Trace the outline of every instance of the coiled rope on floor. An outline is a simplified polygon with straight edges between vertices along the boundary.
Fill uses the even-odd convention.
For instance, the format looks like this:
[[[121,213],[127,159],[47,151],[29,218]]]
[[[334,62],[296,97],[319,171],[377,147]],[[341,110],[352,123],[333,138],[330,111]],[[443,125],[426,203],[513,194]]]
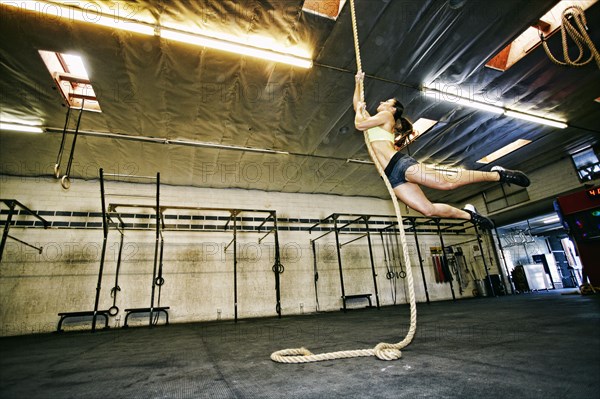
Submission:
[[[373,150],[365,131],[365,142],[369,153],[380,175],[383,179],[393,202],[395,213],[397,220],[406,268],[406,277],[408,285],[410,309],[410,327],[404,339],[397,343],[379,343],[373,348],[369,349],[349,350],[318,354],[314,354],[305,348],[285,349],[271,353],[271,359],[276,362],[283,363],[305,363],[347,358],[376,356],[378,359],[387,361],[399,359],[403,348],[410,344],[416,332],[417,318],[414,284],[408,246],[404,229],[402,216],[397,198],[386,175]],[[352,23],[357,66],[358,71],[362,71],[357,24],[354,0],[350,0]],[[360,82],[360,99],[364,102],[364,86]]]
[[[541,35],[543,46],[548,56],[555,64],[563,66],[582,67],[595,60],[600,70],[600,54],[591,39],[587,32],[587,22],[583,8],[575,5],[565,9],[562,14],[562,23],[560,27],[562,39],[564,62],[559,60],[554,56],[549,48],[545,38]],[[569,53],[568,36],[575,43],[579,51],[578,57],[574,60],[570,58]],[[588,47],[591,53],[590,58],[584,61],[580,61],[584,57],[585,47]],[[574,26],[569,18],[570,16],[575,23]]]

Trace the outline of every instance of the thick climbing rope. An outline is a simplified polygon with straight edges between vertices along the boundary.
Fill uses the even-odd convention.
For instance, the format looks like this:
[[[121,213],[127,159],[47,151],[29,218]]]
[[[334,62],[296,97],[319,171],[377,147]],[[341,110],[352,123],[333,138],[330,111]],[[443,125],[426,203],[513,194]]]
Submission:
[[[416,332],[417,317],[413,275],[410,260],[408,246],[403,225],[402,215],[396,196],[386,175],[373,150],[365,131],[365,141],[370,155],[377,169],[385,184],[392,199],[398,224],[406,268],[406,277],[408,285],[410,309],[410,327],[404,339],[396,344],[386,343],[379,343],[373,348],[369,349],[349,350],[318,354],[314,354],[305,348],[286,349],[271,353],[271,359],[276,362],[285,363],[304,363],[347,358],[376,356],[379,360],[395,360],[401,357],[401,349],[410,344]],[[357,24],[354,0],[350,0],[353,32],[356,57],[358,72],[362,71]],[[360,99],[364,102],[364,87],[361,81],[360,86]]]
[[[542,40],[543,46],[548,56],[555,64],[563,66],[582,67],[595,60],[600,70],[600,54],[591,39],[587,32],[587,22],[583,8],[579,6],[570,6],[563,11],[562,16],[561,32],[564,62],[557,59],[551,52],[545,39],[542,34]],[[574,60],[570,58],[568,49],[569,49],[567,40],[569,36],[579,49],[579,56]],[[588,47],[591,53],[590,58],[584,61],[580,61],[584,55],[584,46]],[[568,18],[571,17],[577,26],[576,28]]]

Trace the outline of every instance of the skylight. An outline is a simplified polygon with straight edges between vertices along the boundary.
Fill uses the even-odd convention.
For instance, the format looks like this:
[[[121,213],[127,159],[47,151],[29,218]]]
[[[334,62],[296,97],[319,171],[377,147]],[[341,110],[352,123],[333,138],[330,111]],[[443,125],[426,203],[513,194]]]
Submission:
[[[416,138],[422,135],[428,131],[439,122],[437,121],[425,118],[420,118],[415,122],[413,124],[413,133],[410,134],[408,138],[408,143],[412,143]]]
[[[547,38],[558,31],[562,22],[562,12],[569,7],[576,5],[585,10],[599,0],[561,0],[548,12],[535,23],[529,27],[511,43],[503,49],[485,65],[489,68],[504,71],[508,69],[524,57],[541,44],[540,32]]]
[[[73,55],[56,53],[60,58],[61,56],[65,64],[65,68],[68,72],[72,74],[89,80],[89,76],[81,58],[81,57]]]
[[[346,1],[347,0],[329,0],[325,1],[321,0],[305,0],[303,6],[302,11],[310,13],[333,20],[337,20],[338,17]]]
[[[64,100],[72,108],[82,109],[101,113],[101,109],[90,81],[88,73],[80,56],[49,51],[39,50],[40,55]]]
[[[511,143],[488,155],[477,161],[478,163],[487,164],[492,162],[530,143],[531,143],[531,140],[519,139]]]

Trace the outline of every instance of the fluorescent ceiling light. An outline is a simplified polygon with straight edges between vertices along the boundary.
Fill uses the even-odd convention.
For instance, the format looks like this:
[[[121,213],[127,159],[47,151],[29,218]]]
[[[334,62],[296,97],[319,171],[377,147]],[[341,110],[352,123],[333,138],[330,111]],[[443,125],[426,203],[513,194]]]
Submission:
[[[0,130],[5,130],[18,132],[39,133],[43,133],[43,129],[41,127],[37,126],[30,125],[24,124],[9,123],[5,122],[0,122]]]
[[[250,34],[242,36],[238,36],[227,33],[212,30],[196,29],[192,27],[173,25],[169,25],[165,24],[160,27],[160,31],[172,31],[209,38],[217,40],[249,47],[272,51],[279,54],[295,56],[306,59],[310,59],[311,55],[306,49],[298,46],[288,46],[278,43],[274,38],[257,34]]]
[[[216,38],[173,30],[162,27],[160,34],[162,38],[224,51],[258,58],[287,64],[304,68],[312,68],[312,60],[269,50],[250,46]]]
[[[155,34],[155,27],[150,25],[126,19],[122,19],[111,16],[106,16],[89,11],[88,9],[82,10],[76,8],[72,8],[66,12],[74,11],[67,17],[83,22],[95,24],[115,29],[137,33],[145,35],[154,36]]]
[[[511,143],[488,155],[477,161],[479,163],[487,164],[492,162],[532,142],[531,140],[519,139]]]
[[[567,123],[551,119],[545,118],[514,110],[508,109],[498,105],[488,104],[468,98],[458,96],[438,90],[426,87],[422,87],[426,96],[431,98],[440,99],[444,101],[479,109],[498,114],[503,114],[506,116],[529,121],[554,127],[564,129],[568,127]]]
[[[516,118],[524,120],[538,123],[563,129],[569,126],[566,123],[558,121],[540,117],[529,114],[524,113],[510,110],[507,110],[505,114],[507,116]]]
[[[3,4],[40,13],[41,15],[51,18],[62,18],[73,21],[74,20],[147,35],[163,37],[167,39],[229,52],[287,64],[304,68],[311,68],[313,64],[309,54],[296,46],[286,47],[277,43],[271,38],[255,35],[250,35],[244,38],[239,38],[225,33],[207,32],[190,32],[126,18],[96,11],[94,7],[78,8],[76,2],[63,4],[46,1],[14,1]]]
[[[69,2],[63,3],[48,1],[8,1],[2,3],[3,5],[16,7],[36,12],[43,17],[52,18],[50,19],[61,18],[99,25],[115,29],[133,32],[151,36],[155,35],[155,28],[153,25],[129,19],[119,17],[116,15],[108,15],[96,12],[95,9],[100,9],[99,6],[94,6],[86,5],[85,9],[78,7],[78,2]]]
[[[503,107],[482,102],[478,101],[468,98],[461,97],[453,94],[440,91],[428,88],[424,88],[426,96],[430,97],[465,106],[482,110],[493,113],[499,114],[503,114],[505,111]]]
[[[504,114],[504,109],[495,105],[491,105],[472,100],[461,98],[459,98],[457,102],[458,104],[478,109],[497,114]]]

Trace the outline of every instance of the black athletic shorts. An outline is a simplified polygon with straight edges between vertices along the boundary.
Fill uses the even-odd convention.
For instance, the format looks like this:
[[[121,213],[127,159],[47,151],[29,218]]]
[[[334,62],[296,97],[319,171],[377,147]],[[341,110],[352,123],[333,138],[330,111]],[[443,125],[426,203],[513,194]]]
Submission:
[[[415,159],[407,155],[400,152],[396,152],[385,169],[385,173],[393,189],[394,188],[407,182],[405,177],[406,171],[409,167],[419,163]]]

